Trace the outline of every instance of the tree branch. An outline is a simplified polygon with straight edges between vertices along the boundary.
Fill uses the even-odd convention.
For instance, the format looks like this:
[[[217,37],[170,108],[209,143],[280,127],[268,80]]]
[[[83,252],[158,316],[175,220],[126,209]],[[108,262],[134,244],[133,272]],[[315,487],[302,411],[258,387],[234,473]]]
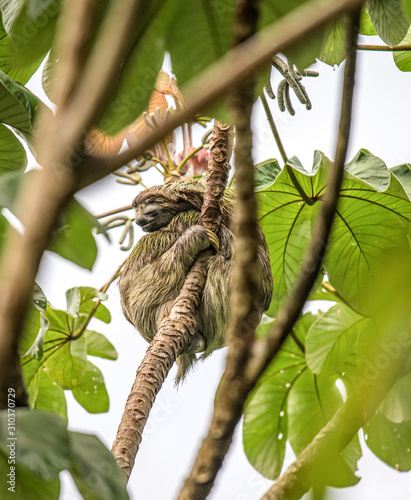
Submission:
[[[208,434],[201,447],[192,471],[180,495],[179,500],[198,499],[205,498],[213,485],[217,473],[230,446],[235,428],[242,415],[243,407],[250,392],[269,363],[273,358],[298,318],[319,272],[338,201],[338,196],[343,174],[350,128],[356,57],[355,49],[358,32],[359,11],[355,10],[347,31],[347,60],[344,75],[344,81],[340,123],[334,169],[331,171],[326,194],[316,225],[312,243],[303,264],[302,272],[297,284],[289,299],[280,312],[274,327],[265,338],[254,342],[252,346],[248,343],[249,348],[252,347],[252,354],[243,365],[230,365],[231,350],[227,364],[227,369],[224,375],[216,398],[213,417]],[[232,310],[233,318],[229,326],[230,332],[239,316],[237,310]],[[231,359],[244,360],[235,353]],[[229,349],[236,350],[235,344]],[[239,338],[238,343],[242,343]]]
[[[182,89],[186,104],[184,109],[176,113],[160,127],[138,144],[112,158],[88,158],[79,181],[78,190],[106,176],[139,156],[165,136],[184,123],[190,121],[196,113],[201,112],[218,98],[227,93],[232,86],[260,68],[265,64],[269,63],[273,55],[288,49],[305,39],[312,33],[343,13],[363,4],[363,0],[344,0],[336,1],[312,0],[259,32],[248,40],[232,50],[211,67],[203,72]]]
[[[161,326],[155,337],[148,347],[146,354],[137,372],[135,381],[130,392],[112,450],[114,457],[129,479],[137,452],[142,439],[142,433],[157,394],[177,357],[191,347],[197,334],[197,326],[196,313],[206,281],[207,275],[205,263],[212,253],[207,250],[200,253],[195,263],[190,270],[178,298],[174,304],[169,317]],[[213,130],[213,137],[210,144],[210,156],[207,172],[207,181],[203,207],[200,217],[200,224],[217,233],[221,220],[221,203],[228,177],[229,163],[231,152],[228,127],[216,121]]]
[[[209,432],[202,444],[190,474],[186,480],[178,498],[182,500],[194,499],[198,500],[206,498],[213,486],[215,479],[230,445],[235,427],[239,418],[229,418],[234,415],[241,416],[241,396],[244,390],[241,386],[241,373],[249,358],[260,314],[258,301],[261,272],[258,263],[258,223],[257,206],[254,191],[254,169],[252,155],[252,135],[250,122],[254,99],[254,77],[250,76],[234,88],[230,97],[230,103],[236,134],[235,151],[236,201],[234,217],[234,246],[235,264],[231,283],[230,320],[226,335],[229,347],[227,366],[222,382],[216,396],[215,409]],[[251,0],[241,0],[237,2],[234,26],[234,44],[238,45],[255,32],[258,18],[257,1]]]

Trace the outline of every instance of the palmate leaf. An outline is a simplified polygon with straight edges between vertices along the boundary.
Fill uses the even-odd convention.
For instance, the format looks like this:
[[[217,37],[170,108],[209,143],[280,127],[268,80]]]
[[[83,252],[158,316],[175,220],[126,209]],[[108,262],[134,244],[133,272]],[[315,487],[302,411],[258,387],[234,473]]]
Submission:
[[[321,315],[308,330],[306,342],[306,361],[311,371],[316,374],[320,374],[324,376],[335,374],[343,370],[343,366],[346,361],[355,351],[355,346],[361,327],[370,320],[357,313],[344,304],[337,304]]]
[[[298,454],[307,446],[332,417],[343,402],[342,397],[335,384],[335,378],[317,376],[306,370],[296,381],[290,392],[288,402],[288,418],[289,426],[288,439],[294,451]],[[336,487],[344,487],[356,484],[361,479],[355,475],[357,464],[362,455],[358,435],[353,440],[344,450],[340,456],[325,469],[321,470],[321,482],[325,480],[328,485]]]
[[[363,150],[347,165],[350,172],[345,171],[337,211],[331,233],[324,263],[330,283],[343,298],[360,313],[367,313],[366,298],[370,281],[387,250],[407,244],[408,223],[411,219],[411,204],[401,184],[380,159]],[[273,302],[268,312],[269,316],[275,314],[278,307],[291,290],[300,271],[305,250],[311,237],[312,222],[321,205],[321,200],[326,188],[326,174],[332,163],[321,153],[315,152],[312,173],[304,172],[301,163],[295,158],[289,161],[302,188],[315,205],[308,205],[297,191],[285,168],[270,187],[257,192],[261,224],[268,243],[274,282]]]
[[[250,397],[244,413],[243,437],[244,449],[249,461],[260,473],[269,478],[274,479],[279,476],[283,464],[288,433],[288,425],[287,402],[291,388],[296,381],[307,368],[302,350],[292,337],[288,337],[280,351],[264,373]],[[308,313],[296,324],[295,333],[300,342],[304,344],[306,331],[315,319],[314,315]],[[261,326],[257,329],[266,331],[273,322]]]
[[[319,60],[331,66],[338,65],[345,59],[345,34],[344,23],[340,20],[334,20],[327,28],[325,35],[325,39],[322,46],[321,51],[318,57]]]

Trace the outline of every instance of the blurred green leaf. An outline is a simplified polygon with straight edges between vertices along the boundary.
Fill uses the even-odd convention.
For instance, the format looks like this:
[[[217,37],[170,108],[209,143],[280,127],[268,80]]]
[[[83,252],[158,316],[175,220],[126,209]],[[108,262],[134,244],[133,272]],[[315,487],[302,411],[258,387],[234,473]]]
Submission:
[[[12,131],[7,128],[3,125],[0,125],[0,175],[2,175],[6,172],[24,168],[27,163],[27,159],[25,150],[23,146]]]
[[[126,490],[126,479],[124,474],[118,466],[113,456],[96,436],[73,432],[69,432],[73,459],[73,464],[70,471],[77,486],[83,497],[92,500],[128,500],[128,494]]]
[[[47,498],[47,500],[59,500],[60,494],[60,483],[59,478],[49,482],[44,480],[38,476],[16,465],[15,473],[18,486],[12,491],[7,489],[12,486],[6,481],[0,481],[0,498],[10,500],[38,500],[42,498]],[[1,477],[6,478],[8,473],[10,473],[10,465],[7,461],[9,457],[5,455],[0,451],[0,473]]]
[[[19,409],[16,413],[16,435],[17,439],[16,458],[19,466],[47,481],[51,481],[57,479],[61,470],[69,468],[71,463],[69,441],[64,420],[51,413],[39,411],[31,411],[27,409]],[[3,454],[9,452],[6,445],[8,436],[7,426],[7,412],[0,412],[0,449]]]
[[[39,58],[43,58],[50,48],[53,40],[56,27],[56,23],[60,10],[61,0],[3,0],[1,3],[1,9],[4,27],[10,38],[11,52],[16,65],[27,65],[36,63]]]
[[[162,66],[165,52],[165,42],[166,34],[172,24],[173,14],[177,7],[176,3],[168,0],[157,0],[153,2],[146,2],[141,5],[141,12],[138,23],[132,36],[138,41],[118,76],[118,83],[112,96],[108,101],[102,117],[97,126],[107,133],[113,135],[119,132],[126,126],[135,121],[142,112],[146,110],[158,74]],[[183,38],[183,34],[178,32],[177,26],[172,26],[171,30],[177,33],[180,43]],[[196,47],[194,39],[189,41],[192,49]],[[185,8],[185,11],[190,11],[195,6],[190,3],[190,9]],[[185,49],[185,57],[192,52]]]
[[[231,46],[232,26],[235,2],[231,0],[224,2],[213,0],[205,3],[200,0],[194,0],[189,3],[191,8],[187,9],[187,4],[182,0],[176,2],[177,7],[174,13],[167,38],[166,47],[171,56],[173,72],[176,76],[180,86],[198,74],[226,53]],[[187,51],[186,44],[181,41],[189,41],[191,50]]]
[[[42,61],[42,56],[36,61],[23,66],[17,66],[14,56],[11,50],[11,45],[10,38],[7,34],[1,22],[0,23],[0,70],[7,74],[12,79],[24,85],[38,69]]]
[[[405,36],[410,25],[410,20],[403,6],[402,0],[367,0],[367,8],[371,21],[379,36],[385,43],[391,47],[393,47],[399,43]]]
[[[396,383],[395,383],[379,408],[379,412],[392,422],[396,423],[400,423],[411,419],[411,375],[410,373],[399,379]]]
[[[95,217],[90,214],[83,206],[73,199],[69,204],[66,209],[59,224],[59,228],[55,231],[53,240],[49,247],[50,250],[84,268],[91,270],[97,256],[97,246],[92,231],[95,227],[100,228],[100,225]]]
[[[364,428],[364,435],[366,444],[375,455],[390,466],[400,471],[406,471],[411,470],[411,421],[396,423],[390,421],[378,412]]]
[[[107,338],[103,334],[89,330],[85,330],[85,336],[87,344],[87,354],[98,357],[113,360],[117,360],[118,354],[115,348]]]
[[[107,412],[109,408],[109,398],[102,373],[95,365],[90,362],[88,362],[85,373],[76,387],[73,387],[72,392],[76,400],[90,413],[98,413]]]

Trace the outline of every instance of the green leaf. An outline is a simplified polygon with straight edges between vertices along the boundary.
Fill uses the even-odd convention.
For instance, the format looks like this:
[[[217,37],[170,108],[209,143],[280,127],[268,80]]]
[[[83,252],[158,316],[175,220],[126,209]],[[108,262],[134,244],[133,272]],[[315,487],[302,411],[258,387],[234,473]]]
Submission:
[[[7,75],[0,70],[0,122],[9,125],[21,133],[25,138],[30,137],[34,127],[34,123],[41,101],[27,89],[20,84],[14,81]]]
[[[342,370],[342,368],[349,356],[353,354],[359,331],[364,323],[367,323],[367,318],[358,314],[344,304],[337,304],[321,315],[311,327],[308,331],[306,342],[306,361],[311,371],[316,374],[320,374],[324,376],[335,374]]]
[[[279,476],[283,464],[287,437],[288,422],[287,409],[287,400],[292,386],[306,369],[304,355],[300,348],[292,337],[288,337],[278,354],[261,377],[246,406],[244,414],[243,437],[244,449],[249,461],[260,473],[269,478],[274,479]],[[315,320],[315,316],[306,313],[296,325],[295,333],[300,342],[304,344],[305,333],[310,324]],[[265,331],[271,326],[272,322],[261,326]],[[260,331],[259,336],[263,335]]]
[[[69,313],[74,317],[80,314],[86,315],[88,316],[94,308],[96,303],[93,299],[107,300],[108,295],[100,292],[96,289],[91,287],[76,287],[67,291],[66,294],[67,305]],[[111,317],[109,310],[101,303],[100,303],[95,312],[94,317],[106,323],[110,323]]]
[[[138,42],[127,61],[118,77],[119,81],[113,96],[108,102],[98,126],[107,133],[113,135],[119,132],[126,126],[132,123],[147,107],[158,74],[163,64],[165,49],[165,37],[171,23],[172,15],[176,8],[175,2],[166,0],[158,0],[154,2],[149,2],[142,4],[142,12],[139,18],[139,23],[135,28],[135,37]],[[190,40],[191,47],[195,48],[195,40]],[[183,35],[179,33],[178,36],[180,43]],[[192,7],[190,3],[190,10],[185,7],[185,11],[190,11]],[[172,26],[173,31],[179,28]],[[184,55],[188,55],[186,49]]]
[[[255,165],[255,190],[257,191],[262,190],[271,185],[275,180],[278,175],[281,171],[281,168],[278,163],[277,159],[272,159],[261,162]]]
[[[325,258],[325,265],[330,283],[346,301],[358,311],[367,314],[366,302],[370,289],[371,278],[377,271],[385,253],[389,250],[407,244],[406,235],[409,221],[411,221],[411,205],[405,193],[400,184],[392,174],[389,186],[386,191],[380,193],[375,191],[372,187],[347,173],[341,187],[337,211],[329,241],[327,254]],[[355,275],[347,271],[355,268]]]
[[[117,360],[118,354],[115,348],[107,338],[103,334],[90,330],[86,330],[85,335],[87,346],[87,354],[98,357],[113,360]]]
[[[375,455],[390,466],[400,471],[407,471],[411,469],[411,421],[399,423],[391,422],[378,412],[364,427],[364,435],[366,444]]]
[[[37,62],[39,58],[43,58],[50,48],[53,40],[56,27],[56,23],[60,10],[61,0],[2,0],[1,7],[4,27],[11,39],[11,52],[16,64],[21,65],[27,65]]]
[[[24,168],[27,163],[27,159],[25,150],[23,146],[12,131],[7,128],[3,125],[0,125],[0,175],[2,175],[6,172]]]
[[[28,309],[22,330],[22,334],[19,343],[19,352],[23,357],[32,346],[36,339],[38,335],[41,325],[40,313],[33,303]]]
[[[331,66],[338,65],[345,59],[345,32],[344,23],[340,20],[331,22],[327,29],[321,51],[318,57],[319,60]]]
[[[379,408],[379,412],[392,422],[399,423],[409,420],[411,420],[411,375],[409,372],[407,375],[397,380],[384,400]]]
[[[100,227],[98,221],[81,205],[77,201],[73,199],[66,208],[59,225],[59,229],[55,232],[53,240],[49,247],[50,250],[84,268],[91,270],[97,256],[97,246],[92,231],[96,227]]]
[[[22,66],[16,66],[15,56],[12,54],[10,38],[7,34],[2,24],[0,22],[0,70],[7,74],[12,79],[24,85],[33,75],[39,67],[42,61],[42,57],[32,63]]]
[[[234,6],[234,1],[221,2],[217,0],[212,0],[206,3],[199,0],[192,0],[188,9],[185,1],[179,0],[170,27],[166,43],[166,47],[171,56],[173,72],[176,76],[180,86],[185,83],[224,55],[230,49]],[[190,41],[190,50],[187,52],[187,47],[181,40]]]
[[[81,299],[79,290],[75,287],[66,291],[66,295],[67,309],[68,314],[76,318],[79,314],[80,305],[80,301]]]
[[[362,12],[361,18],[360,29],[360,34],[364,35],[365,36],[372,36],[377,35],[377,31],[376,33],[374,26],[372,24],[370,17],[366,8],[364,8]]]
[[[391,178],[390,173],[385,163],[379,158],[373,155],[367,149],[361,149],[357,154],[344,168],[353,175],[365,182],[379,192],[385,192],[389,186]]]
[[[77,386],[84,374],[87,368],[87,359],[86,342],[83,336],[73,340],[68,340],[68,336],[71,332],[76,330],[76,323],[64,312],[49,308],[45,314],[50,323],[49,330],[47,336],[47,340],[50,350],[48,357],[45,361],[50,377],[64,389],[71,389]],[[83,317],[78,318],[83,322]]]
[[[43,291],[40,286],[36,283],[34,284],[33,293],[33,302],[36,308],[41,311],[46,311],[47,307],[47,299]]]
[[[47,498],[47,500],[58,500],[60,492],[60,483],[59,478],[49,482],[16,465],[14,470],[16,479],[14,487],[14,490],[8,490],[14,486],[6,481],[0,481],[0,498],[10,500],[38,500],[42,498]],[[1,477],[6,478],[10,471],[11,464],[8,464],[8,455],[4,455],[0,449],[0,473]]]
[[[308,445],[333,416],[342,403],[342,397],[335,385],[335,378],[329,377],[319,377],[306,370],[295,382],[290,391],[288,403],[288,411],[289,425],[288,434],[290,443],[297,456]],[[357,462],[361,455],[361,450],[357,435],[351,445],[344,450],[346,455],[338,458],[330,464],[330,468],[322,471],[322,480],[332,487],[343,487],[357,484],[359,479],[354,473],[357,468]]]
[[[381,39],[392,48],[399,43],[405,36],[410,25],[410,20],[403,7],[402,0],[367,0],[367,9],[372,23]]]
[[[26,355],[31,356],[37,360],[40,360],[43,356],[43,348],[45,336],[49,328],[50,324],[42,313],[40,316],[41,321],[41,325],[40,330],[33,344],[30,348],[25,354]]]
[[[73,432],[69,432],[73,459],[73,464],[70,471],[77,486],[83,497],[92,500],[128,500],[128,494],[126,490],[126,479],[124,474],[119,468],[113,456],[96,436]]]
[[[41,369],[36,372],[35,376],[36,380],[34,380],[30,387],[36,387],[35,393],[29,390],[29,403],[31,408],[34,409],[52,412],[60,416],[67,424],[67,404],[64,390],[55,382],[51,379],[46,369]]]
[[[90,362],[88,362],[86,370],[78,385],[72,389],[73,397],[90,413],[100,413],[107,412],[109,408],[109,398],[102,373],[98,368]]]
[[[18,409],[16,413],[16,435],[17,439],[16,452],[16,458],[19,466],[47,481],[51,481],[57,479],[60,471],[70,467],[71,461],[69,443],[66,427],[64,420],[51,413],[40,411],[31,411],[27,409]],[[10,437],[7,426],[7,412],[0,412],[0,448],[3,453],[7,452],[7,438]]]
[[[411,0],[403,0],[403,5],[405,9],[409,16],[410,18],[411,16]]]
[[[291,290],[300,271],[304,253],[311,238],[311,222],[318,209],[319,203],[310,206],[306,204],[292,182],[287,169],[283,169],[271,186],[256,193],[259,209],[259,218],[269,249],[271,265],[274,282],[273,302],[278,307]],[[324,190],[325,174],[332,163],[321,153],[315,152],[313,172],[308,174],[296,158],[292,158],[288,163],[294,170],[295,176],[309,198],[314,198]],[[268,315],[275,315],[276,307],[270,307]]]
[[[393,52],[393,58],[396,65],[401,71],[406,72],[411,71],[411,51],[407,50],[408,51],[397,51]],[[399,45],[411,45],[411,30],[410,28],[404,38]]]
[[[390,170],[392,174],[396,177],[401,184],[409,199],[411,200],[411,164],[403,164],[391,168]]]

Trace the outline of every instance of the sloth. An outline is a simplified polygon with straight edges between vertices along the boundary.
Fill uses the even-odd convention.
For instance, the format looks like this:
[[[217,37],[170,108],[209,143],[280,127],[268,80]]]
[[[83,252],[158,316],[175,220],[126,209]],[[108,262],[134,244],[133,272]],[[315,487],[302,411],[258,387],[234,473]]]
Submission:
[[[119,282],[122,308],[126,319],[134,325],[146,341],[152,341],[164,320],[168,318],[171,309],[199,252],[213,246],[215,251],[206,261],[207,277],[205,285],[197,312],[197,331],[204,337],[206,345],[200,358],[204,358],[224,345],[224,337],[229,315],[229,300],[231,276],[234,263],[233,250],[232,216],[235,202],[235,192],[227,187],[224,196],[222,210],[222,222],[217,235],[198,224],[204,197],[205,180],[189,179],[168,184],[147,188],[134,199],[135,221],[147,234],[138,241],[127,260]],[[267,244],[260,226],[258,226],[258,258],[261,274],[257,303],[260,316],[269,306],[272,298],[273,282]],[[176,379],[178,383],[198,359],[195,353],[182,353],[177,360],[179,367]]]

